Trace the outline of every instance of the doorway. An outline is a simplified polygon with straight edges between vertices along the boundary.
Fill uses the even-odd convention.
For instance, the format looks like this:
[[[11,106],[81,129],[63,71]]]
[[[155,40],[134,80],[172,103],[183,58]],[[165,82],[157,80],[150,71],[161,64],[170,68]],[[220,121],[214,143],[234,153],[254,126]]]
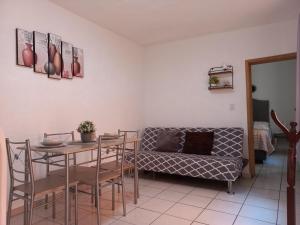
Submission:
[[[249,170],[251,177],[255,176],[255,158],[254,143],[253,126],[254,122],[253,117],[253,93],[252,95],[253,87],[252,88],[253,81],[252,76],[253,70],[253,66],[256,65],[270,63],[296,59],[296,53],[290,53],[286,54],[278,55],[266,57],[261,58],[249,59],[245,61],[246,77],[247,109],[247,119],[248,141],[248,152],[249,166]]]

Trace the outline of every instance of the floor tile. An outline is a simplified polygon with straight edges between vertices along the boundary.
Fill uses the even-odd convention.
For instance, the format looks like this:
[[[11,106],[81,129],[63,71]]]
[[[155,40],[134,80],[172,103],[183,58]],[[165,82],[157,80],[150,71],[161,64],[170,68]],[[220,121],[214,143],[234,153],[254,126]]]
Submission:
[[[149,197],[154,197],[158,195],[158,194],[162,192],[162,190],[160,189],[147,186],[141,186],[139,190],[140,191],[140,195],[143,195]]]
[[[198,207],[203,208],[205,208],[212,200],[212,198],[202,197],[201,196],[187,195],[187,196],[180,200],[179,202],[184,204]]]
[[[255,197],[259,197],[272,199],[277,200],[279,199],[279,191],[270,190],[257,188],[252,188],[249,194],[249,196]]]
[[[176,185],[172,185],[168,190],[179,192],[184,193],[186,194],[191,192],[191,191],[195,188],[190,186],[184,185],[174,184]]]
[[[165,200],[154,198],[139,206],[141,208],[158,212],[162,213],[169,209],[173,204],[174,206],[174,202],[172,202]]]
[[[149,182],[147,185],[147,186],[156,188],[160,189],[164,189],[168,188],[174,184],[168,182],[162,181],[151,181],[153,182]]]
[[[110,225],[132,225],[130,224],[120,220],[118,220],[114,222]]]
[[[176,202],[183,198],[186,194],[182,193],[169,190],[166,190],[157,195],[157,198],[167,200],[169,201]]]
[[[277,210],[278,208],[278,200],[269,199],[265,198],[249,196],[249,198],[248,196],[245,202],[245,205],[249,205],[259,207],[265,208],[273,210]]]
[[[241,216],[247,217],[263,221],[271,223],[276,223],[277,217],[277,211],[263,208],[256,207],[252,206],[244,205],[241,210],[239,214]]]
[[[198,222],[211,225],[232,225],[236,217],[235,215],[209,210],[205,209],[196,220]]]
[[[198,217],[203,210],[203,208],[201,208],[193,206],[186,205],[178,203],[177,203],[168,210],[165,214],[171,215],[177,217],[178,217],[189,220],[193,220]]]
[[[139,208],[137,208],[135,209],[129,213],[128,213],[126,217],[121,217],[120,220],[129,223],[137,225],[148,225],[151,223],[161,215],[160,213],[155,212]]]
[[[191,223],[192,222],[181,218],[177,218],[172,216],[167,215],[163,215],[161,216],[150,225],[190,225]]]
[[[239,203],[243,203],[245,200],[247,196],[247,193],[243,192],[239,193],[240,192],[236,192],[233,194],[229,194],[226,192],[221,192],[217,194],[216,199],[220,199],[221,200],[234,202]]]
[[[219,191],[206,188],[197,188],[199,187],[195,188],[192,192],[191,190],[190,195],[193,195],[200,196],[213,198],[217,196],[216,195],[220,192]]]
[[[97,215],[93,213],[92,214],[86,215],[83,219],[79,220],[79,224],[98,225],[97,224]],[[100,217],[101,225],[109,225],[114,222],[116,221],[116,220],[110,217],[102,216]],[[65,223],[60,223],[63,224]]]
[[[249,218],[238,216],[234,224],[235,225],[274,225],[276,224],[261,221]]]
[[[239,211],[243,204],[237,203],[226,201],[214,199],[207,207],[207,209],[215,210],[216,211],[223,212],[231,214],[237,215]]]

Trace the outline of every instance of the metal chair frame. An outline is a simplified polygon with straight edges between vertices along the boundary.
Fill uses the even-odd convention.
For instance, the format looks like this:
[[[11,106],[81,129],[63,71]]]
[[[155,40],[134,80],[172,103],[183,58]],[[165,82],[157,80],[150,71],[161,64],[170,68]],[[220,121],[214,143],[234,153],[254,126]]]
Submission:
[[[41,188],[42,193],[37,192],[39,182],[44,181],[50,179],[43,179],[35,180],[33,168],[33,161],[31,153],[30,143],[29,139],[24,142],[13,142],[6,138],[6,145],[10,177],[10,187],[8,207],[7,216],[7,225],[10,225],[12,206],[13,201],[20,200],[24,200],[24,225],[32,225],[32,219],[34,204],[35,197],[42,194],[47,193],[55,193],[55,191],[62,190],[64,189],[64,182],[59,182],[51,187],[44,186]],[[70,185],[75,188],[75,224],[78,224],[78,210],[77,187],[77,181]],[[24,171],[14,168],[14,162],[19,160],[24,167]],[[20,158],[22,153],[24,156],[24,162],[22,162]],[[53,205],[52,214],[55,215],[55,205]],[[24,179],[16,177],[18,175],[24,176]],[[13,150],[12,145],[19,146],[14,149]],[[57,177],[51,177],[55,180]],[[19,151],[18,154],[14,151]],[[19,184],[14,184],[17,182]]]

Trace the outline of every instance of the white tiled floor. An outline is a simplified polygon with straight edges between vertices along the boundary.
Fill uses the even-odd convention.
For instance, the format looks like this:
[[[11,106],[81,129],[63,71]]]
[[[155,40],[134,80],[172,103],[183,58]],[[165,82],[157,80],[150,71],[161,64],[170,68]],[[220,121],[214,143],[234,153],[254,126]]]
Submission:
[[[257,175],[254,179],[241,178],[234,183],[235,195],[230,195],[226,193],[226,183],[219,182],[165,175],[158,175],[154,178],[149,174],[144,175],[140,180],[140,197],[137,205],[133,204],[132,182],[132,178],[127,178],[127,217],[122,217],[122,206],[120,196],[116,196],[116,211],[111,211],[111,193],[109,189],[104,189],[102,195],[101,208],[102,224],[121,225],[222,225],[286,225],[286,155],[282,143],[281,148],[268,158],[264,165],[257,165]],[[51,219],[51,207],[47,210],[40,208],[34,210],[34,225],[62,225],[64,220],[64,212],[62,202],[58,201],[57,206],[57,215],[56,219]],[[96,218],[95,209],[90,202],[90,197],[79,193],[79,224],[88,225],[96,225]],[[300,193],[297,189],[296,201],[298,218],[297,224],[300,225]],[[22,224],[22,215],[18,215],[13,218],[12,225],[18,225]],[[297,185],[300,186],[300,179],[297,177]]]

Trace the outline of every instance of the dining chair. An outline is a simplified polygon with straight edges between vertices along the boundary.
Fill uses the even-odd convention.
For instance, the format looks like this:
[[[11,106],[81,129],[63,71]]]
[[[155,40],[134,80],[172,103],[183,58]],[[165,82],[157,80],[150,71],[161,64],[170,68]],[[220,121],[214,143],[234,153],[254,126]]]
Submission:
[[[135,167],[134,163],[133,163],[126,161],[126,153],[129,152],[131,153],[135,151],[138,146],[136,146],[136,143],[128,143],[130,144],[125,144],[125,159],[123,163],[124,171],[125,172],[129,172],[127,173],[132,174],[135,168]],[[117,158],[116,159],[109,162],[106,162],[101,165],[102,170],[103,169],[110,170],[116,170],[121,168],[121,166]],[[133,138],[138,138],[139,136],[139,131],[137,130],[122,130],[118,129],[118,135],[122,136],[123,134],[125,137],[125,139],[132,137]],[[120,193],[120,186],[122,186],[118,183],[117,182],[118,188],[118,193]],[[139,196],[139,191],[137,187],[137,196]]]
[[[123,216],[126,216],[126,205],[125,194],[124,171],[124,167],[125,145],[125,135],[118,137],[123,141],[118,143],[118,148],[112,148],[113,153],[108,156],[101,153],[106,150],[103,146],[103,139],[102,141],[103,136],[99,136],[98,141],[98,145],[96,161],[96,167],[86,167],[85,171],[81,169],[77,174],[75,170],[71,176],[75,176],[74,179],[78,180],[80,184],[88,185],[94,187],[95,187],[95,193],[90,193],[91,195],[95,194],[95,205],[97,209],[97,224],[100,225],[100,192],[102,188],[108,185],[112,185],[112,210],[116,209],[115,208],[115,184],[119,183],[122,187]],[[107,159],[110,157],[118,159],[117,163],[121,166],[116,169],[103,169],[102,166],[105,163],[102,161]]]
[[[35,179],[33,167],[33,161],[31,153],[30,141],[28,139],[24,142],[13,142],[6,138],[6,148],[7,152],[9,169],[10,179],[10,187],[8,207],[7,216],[7,225],[11,225],[10,224],[12,209],[12,202],[20,199],[24,201],[24,225],[32,225],[32,218],[35,199],[48,194],[52,194],[56,192],[61,191],[65,188],[65,179],[62,177],[54,175],[50,175],[45,178],[39,179]],[[70,180],[70,186],[74,188],[75,202],[75,224],[78,225],[78,210],[77,187],[78,182],[75,180]],[[54,215],[55,211],[55,207],[53,207],[52,212]]]
[[[53,164],[58,164],[63,162],[64,164],[64,158],[59,156],[63,156],[62,155],[56,154],[52,154],[46,153],[45,158],[47,163],[46,166],[46,172],[48,177],[50,174],[54,174],[63,173],[64,171],[64,169],[59,169],[56,171],[51,171],[50,166]],[[54,133],[44,133],[44,139],[46,139],[50,137],[57,137],[61,138],[64,137],[64,142],[66,141],[70,141],[74,142],[75,140],[75,136],[74,131],[70,131],[72,132]],[[72,154],[74,155],[71,158],[70,156],[70,160],[73,161],[73,165],[76,165],[76,154]],[[47,204],[45,204],[45,209],[47,209],[48,208],[48,195],[45,196],[45,201]],[[55,194],[53,194],[52,197],[53,198],[52,201],[55,202]],[[55,218],[55,217],[56,216],[52,217]],[[50,160],[51,158],[51,162]]]

